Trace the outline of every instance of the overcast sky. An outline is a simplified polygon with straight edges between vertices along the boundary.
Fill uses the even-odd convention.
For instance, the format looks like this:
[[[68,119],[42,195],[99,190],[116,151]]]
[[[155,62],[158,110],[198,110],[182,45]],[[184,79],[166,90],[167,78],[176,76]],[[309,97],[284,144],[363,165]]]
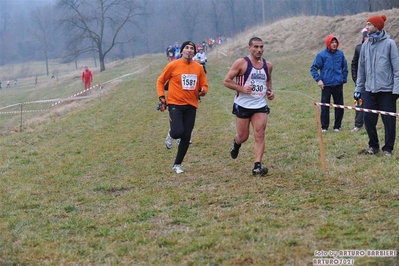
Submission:
[[[47,3],[54,2],[57,0],[14,0],[14,2],[19,3]]]

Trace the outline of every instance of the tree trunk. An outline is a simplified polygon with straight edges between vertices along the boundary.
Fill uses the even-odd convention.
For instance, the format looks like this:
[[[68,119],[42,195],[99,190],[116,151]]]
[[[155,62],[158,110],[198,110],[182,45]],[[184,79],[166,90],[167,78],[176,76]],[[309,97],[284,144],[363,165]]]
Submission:
[[[100,68],[100,72],[105,71],[105,57],[100,51],[99,53]]]
[[[47,52],[45,52],[45,56],[46,70],[47,76],[49,76],[49,70],[48,57]]]

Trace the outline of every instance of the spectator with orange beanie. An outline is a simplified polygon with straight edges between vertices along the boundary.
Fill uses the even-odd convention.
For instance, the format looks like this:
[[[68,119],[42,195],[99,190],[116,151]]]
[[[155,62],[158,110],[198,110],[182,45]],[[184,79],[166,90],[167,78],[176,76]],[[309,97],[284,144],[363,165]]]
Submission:
[[[396,101],[399,96],[399,52],[396,44],[383,28],[387,19],[385,14],[380,16],[372,16],[367,20],[366,27],[368,33],[369,39],[364,42],[360,51],[356,85],[354,96],[355,100],[359,100],[360,96],[363,101],[363,108],[388,112],[397,113]],[[371,112],[364,112],[364,123],[369,139],[368,148],[364,154],[373,155],[380,151],[380,145],[376,127],[377,125],[379,114]],[[384,156],[392,156],[396,135],[396,117],[388,115],[381,115],[384,126],[385,136],[385,144],[382,148]]]

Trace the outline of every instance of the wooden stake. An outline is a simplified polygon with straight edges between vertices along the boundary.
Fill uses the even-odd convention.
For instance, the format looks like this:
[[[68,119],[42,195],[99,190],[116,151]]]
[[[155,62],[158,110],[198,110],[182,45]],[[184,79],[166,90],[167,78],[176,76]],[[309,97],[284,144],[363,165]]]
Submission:
[[[316,102],[314,104],[315,108],[316,118],[318,130],[319,145],[320,153],[320,157],[321,161],[322,169],[325,173],[326,170],[326,160],[324,148],[322,133],[321,123],[320,116],[320,112],[319,107]]]

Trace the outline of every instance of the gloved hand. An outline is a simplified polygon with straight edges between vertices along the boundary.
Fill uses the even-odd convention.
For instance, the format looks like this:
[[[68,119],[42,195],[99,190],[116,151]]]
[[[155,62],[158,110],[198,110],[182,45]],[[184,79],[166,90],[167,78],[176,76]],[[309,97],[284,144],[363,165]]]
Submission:
[[[354,92],[354,98],[357,102],[360,98],[361,100],[361,93],[359,92]]]
[[[198,96],[205,96],[205,90],[203,88],[199,88],[198,92]]]
[[[165,97],[164,96],[160,96],[162,97],[159,97],[159,103],[157,109],[158,110],[162,112],[164,112],[165,111],[167,106]]]

